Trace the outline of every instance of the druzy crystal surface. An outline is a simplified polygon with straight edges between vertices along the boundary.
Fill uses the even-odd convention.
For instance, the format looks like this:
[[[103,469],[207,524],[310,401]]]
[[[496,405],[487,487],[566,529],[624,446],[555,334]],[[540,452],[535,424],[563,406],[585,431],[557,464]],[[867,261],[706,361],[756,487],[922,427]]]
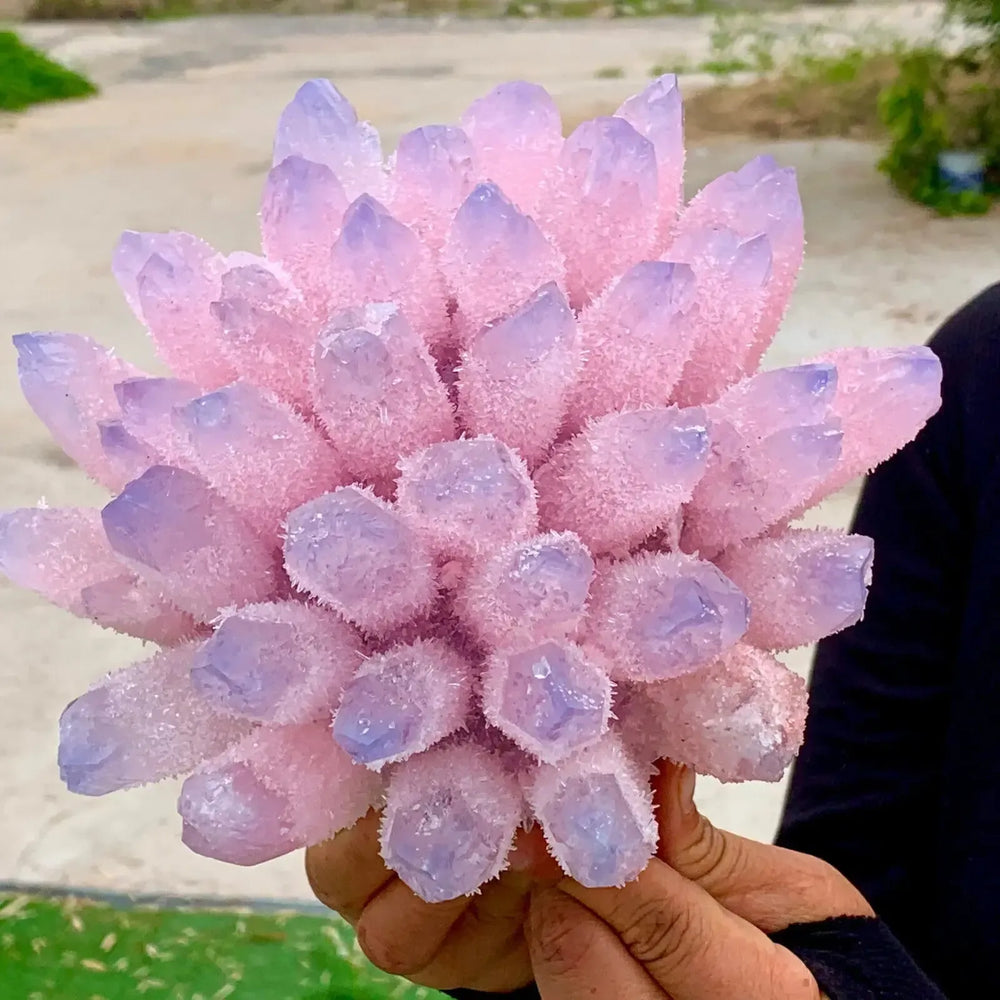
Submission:
[[[928,349],[846,349],[784,369],[760,370],[801,266],[804,225],[793,171],[761,156],[683,202],[683,114],[676,79],[665,75],[609,115],[582,124],[566,138],[554,100],[536,84],[507,82],[472,104],[458,122],[413,129],[385,159],[377,132],[328,80],[306,82],[281,115],[260,206],[261,252],[224,254],[188,233],[125,233],[114,254],[113,273],[170,372],[149,375],[85,336],[41,331],[15,337],[23,394],[64,451],[111,494],[101,509],[26,508],[0,514],[0,571],[70,612],[156,644],[147,659],[101,680],[67,707],[60,722],[59,771],[70,790],[92,796],[186,774],[178,806],[184,842],[199,854],[251,865],[334,835],[373,808],[382,812],[382,857],[419,896],[434,902],[473,892],[504,869],[518,827],[537,822],[563,870],[589,886],[622,884],[642,870],[657,847],[649,778],[653,761],[666,756],[726,781],[778,780],[800,746],[806,713],[805,685],[774,654],[818,639],[861,618],[874,561],[870,539],[793,525],[801,513],[911,440],[939,404],[940,366]]]

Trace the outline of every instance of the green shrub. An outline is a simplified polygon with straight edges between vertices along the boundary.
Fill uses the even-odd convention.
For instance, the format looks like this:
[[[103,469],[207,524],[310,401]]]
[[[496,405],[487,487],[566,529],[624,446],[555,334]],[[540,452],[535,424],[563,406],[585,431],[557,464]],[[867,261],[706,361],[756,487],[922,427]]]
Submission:
[[[0,32],[0,110],[17,111],[39,102],[85,97],[96,93],[96,87],[84,77],[54,62],[41,53],[25,44],[12,32]]]
[[[902,193],[945,214],[978,214],[988,210],[997,191],[996,181],[1000,175],[1000,65],[992,46],[978,46],[950,56],[934,48],[919,48],[900,56],[898,77],[882,91],[879,101],[880,116],[889,133],[890,145],[879,166]],[[951,149],[980,151],[985,158],[987,183],[985,192],[949,190],[940,177],[938,162],[940,154]]]
[[[967,24],[983,29],[989,37],[992,45],[1000,45],[1000,0],[947,0],[947,8],[950,15]]]

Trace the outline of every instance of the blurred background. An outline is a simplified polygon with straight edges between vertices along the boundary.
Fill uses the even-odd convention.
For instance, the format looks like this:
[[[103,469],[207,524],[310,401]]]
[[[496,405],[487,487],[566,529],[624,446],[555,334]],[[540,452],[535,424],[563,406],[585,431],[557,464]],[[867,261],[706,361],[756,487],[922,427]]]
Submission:
[[[256,209],[275,119],[302,79],[329,76],[380,130],[388,151],[403,132],[422,124],[454,121],[469,102],[506,79],[533,79],[554,94],[569,130],[586,117],[609,113],[656,74],[676,72],[687,100],[688,192],[762,151],[799,170],[808,242],[804,271],[770,361],[782,365],[837,346],[922,343],[949,312],[1000,275],[1000,215],[990,207],[1000,179],[1000,63],[996,0],[940,3],[771,4],[760,0],[453,0],[0,0],[0,466],[0,506],[103,503],[101,493],[70,465],[19,396],[11,334],[27,330],[68,330],[96,337],[145,369],[157,369],[150,345],[116,289],[108,262],[121,230],[190,229],[224,251],[257,248]],[[98,676],[137,657],[139,644],[64,614],[0,582],[0,803],[0,994],[7,1000],[58,997],[359,997],[396,995],[403,988],[366,970],[348,933],[315,917],[274,917],[269,910],[305,906],[311,899],[297,854],[247,871],[197,857],[180,845],[174,783],[97,799],[72,797],[61,787],[55,764],[57,718],[64,705]],[[774,835],[783,787],[701,782],[699,800],[716,823],[763,840]],[[816,523],[845,526],[857,493],[848,488],[809,516]],[[253,915],[176,912],[178,900],[242,900]],[[808,671],[808,649],[788,658],[796,670]],[[76,897],[101,897],[119,909],[88,906]]]

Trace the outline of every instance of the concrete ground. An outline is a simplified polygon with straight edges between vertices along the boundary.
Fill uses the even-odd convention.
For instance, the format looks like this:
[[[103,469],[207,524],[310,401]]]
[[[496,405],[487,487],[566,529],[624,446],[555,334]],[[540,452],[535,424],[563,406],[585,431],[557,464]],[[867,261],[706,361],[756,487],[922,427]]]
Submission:
[[[375,22],[355,18],[299,19],[250,17],[120,25],[29,25],[25,37],[91,74],[104,88],[100,99],[43,107],[0,124],[0,330],[63,329],[94,335],[145,367],[153,364],[150,347],[116,291],[108,266],[110,251],[121,229],[190,228],[225,250],[255,246],[255,211],[275,117],[303,78],[330,75],[381,128],[390,147],[402,132],[422,123],[454,120],[467,103],[504,78],[526,77],[548,85],[569,117],[611,108],[641,84],[649,67],[673,55],[707,52],[707,23],[693,20],[487,24]],[[287,858],[247,871],[197,858],[179,844],[172,783],[96,800],[69,796],[59,783],[55,766],[56,722],[62,707],[96,677],[140,654],[139,645],[53,610],[27,594],[0,584],[0,621],[4,652],[0,675],[0,878],[149,892],[308,897],[299,857]],[[922,341],[948,312],[999,275],[1000,215],[974,220],[937,218],[895,196],[874,168],[880,151],[871,145],[842,141],[773,143],[770,152],[799,169],[809,240],[806,268],[771,359],[780,365],[843,344],[891,345]],[[12,349],[3,346],[0,359],[0,504],[101,503],[101,494],[68,465],[18,395]],[[704,781],[700,800],[716,821],[751,836],[771,837],[780,803],[780,786],[724,787]],[[861,29],[867,17],[897,33],[929,31],[937,10],[927,4],[898,8],[839,8],[789,17],[823,17]],[[692,190],[764,149],[735,138],[690,151],[689,178]],[[845,524],[854,498],[848,490],[825,505],[817,520]],[[605,66],[622,66],[624,78],[598,81],[593,74]],[[804,671],[809,658],[800,654],[793,663]]]

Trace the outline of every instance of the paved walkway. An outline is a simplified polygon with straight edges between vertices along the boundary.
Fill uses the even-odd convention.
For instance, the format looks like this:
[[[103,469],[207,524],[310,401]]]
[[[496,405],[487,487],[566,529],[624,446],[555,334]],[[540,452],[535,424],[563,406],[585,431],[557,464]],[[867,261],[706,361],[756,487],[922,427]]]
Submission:
[[[188,228],[224,249],[254,246],[256,203],[276,115],[302,78],[321,74],[333,77],[393,143],[404,130],[429,121],[453,120],[467,103],[503,78],[530,77],[550,86],[569,118],[610,109],[640,85],[649,67],[667,57],[707,51],[707,22],[688,20],[504,25],[251,17],[125,25],[31,25],[24,35],[91,73],[103,86],[103,96],[90,102],[45,107],[0,123],[0,330],[69,329],[97,336],[143,366],[152,363],[150,347],[118,295],[108,268],[109,253],[121,229]],[[0,675],[0,877],[131,890],[306,897],[307,891],[297,857],[246,871],[196,858],[179,845],[171,785],[99,799],[72,798],[61,787],[55,769],[55,723],[63,705],[103,671],[126,663],[139,652],[138,643],[101,632],[4,585],[0,587],[0,622],[4,652]],[[781,364],[842,344],[900,344],[921,341],[947,312],[999,275],[1000,215],[976,220],[939,220],[894,196],[874,168],[879,151],[866,143],[826,141],[774,144],[769,151],[799,169],[807,216],[808,259],[787,321],[771,354]],[[0,349],[0,505],[101,502],[100,493],[68,466],[19,397],[12,349]],[[711,815],[730,827],[762,838],[772,835],[781,789],[756,785],[727,789],[705,781],[700,794]],[[859,25],[874,17],[898,31],[928,31],[935,8],[908,4],[905,19],[892,8],[812,10],[803,15]],[[734,139],[692,151],[688,172],[692,190],[763,149]],[[853,500],[849,491],[821,512],[827,523],[844,523]],[[623,66],[623,79],[597,80],[594,73],[604,66]]]

